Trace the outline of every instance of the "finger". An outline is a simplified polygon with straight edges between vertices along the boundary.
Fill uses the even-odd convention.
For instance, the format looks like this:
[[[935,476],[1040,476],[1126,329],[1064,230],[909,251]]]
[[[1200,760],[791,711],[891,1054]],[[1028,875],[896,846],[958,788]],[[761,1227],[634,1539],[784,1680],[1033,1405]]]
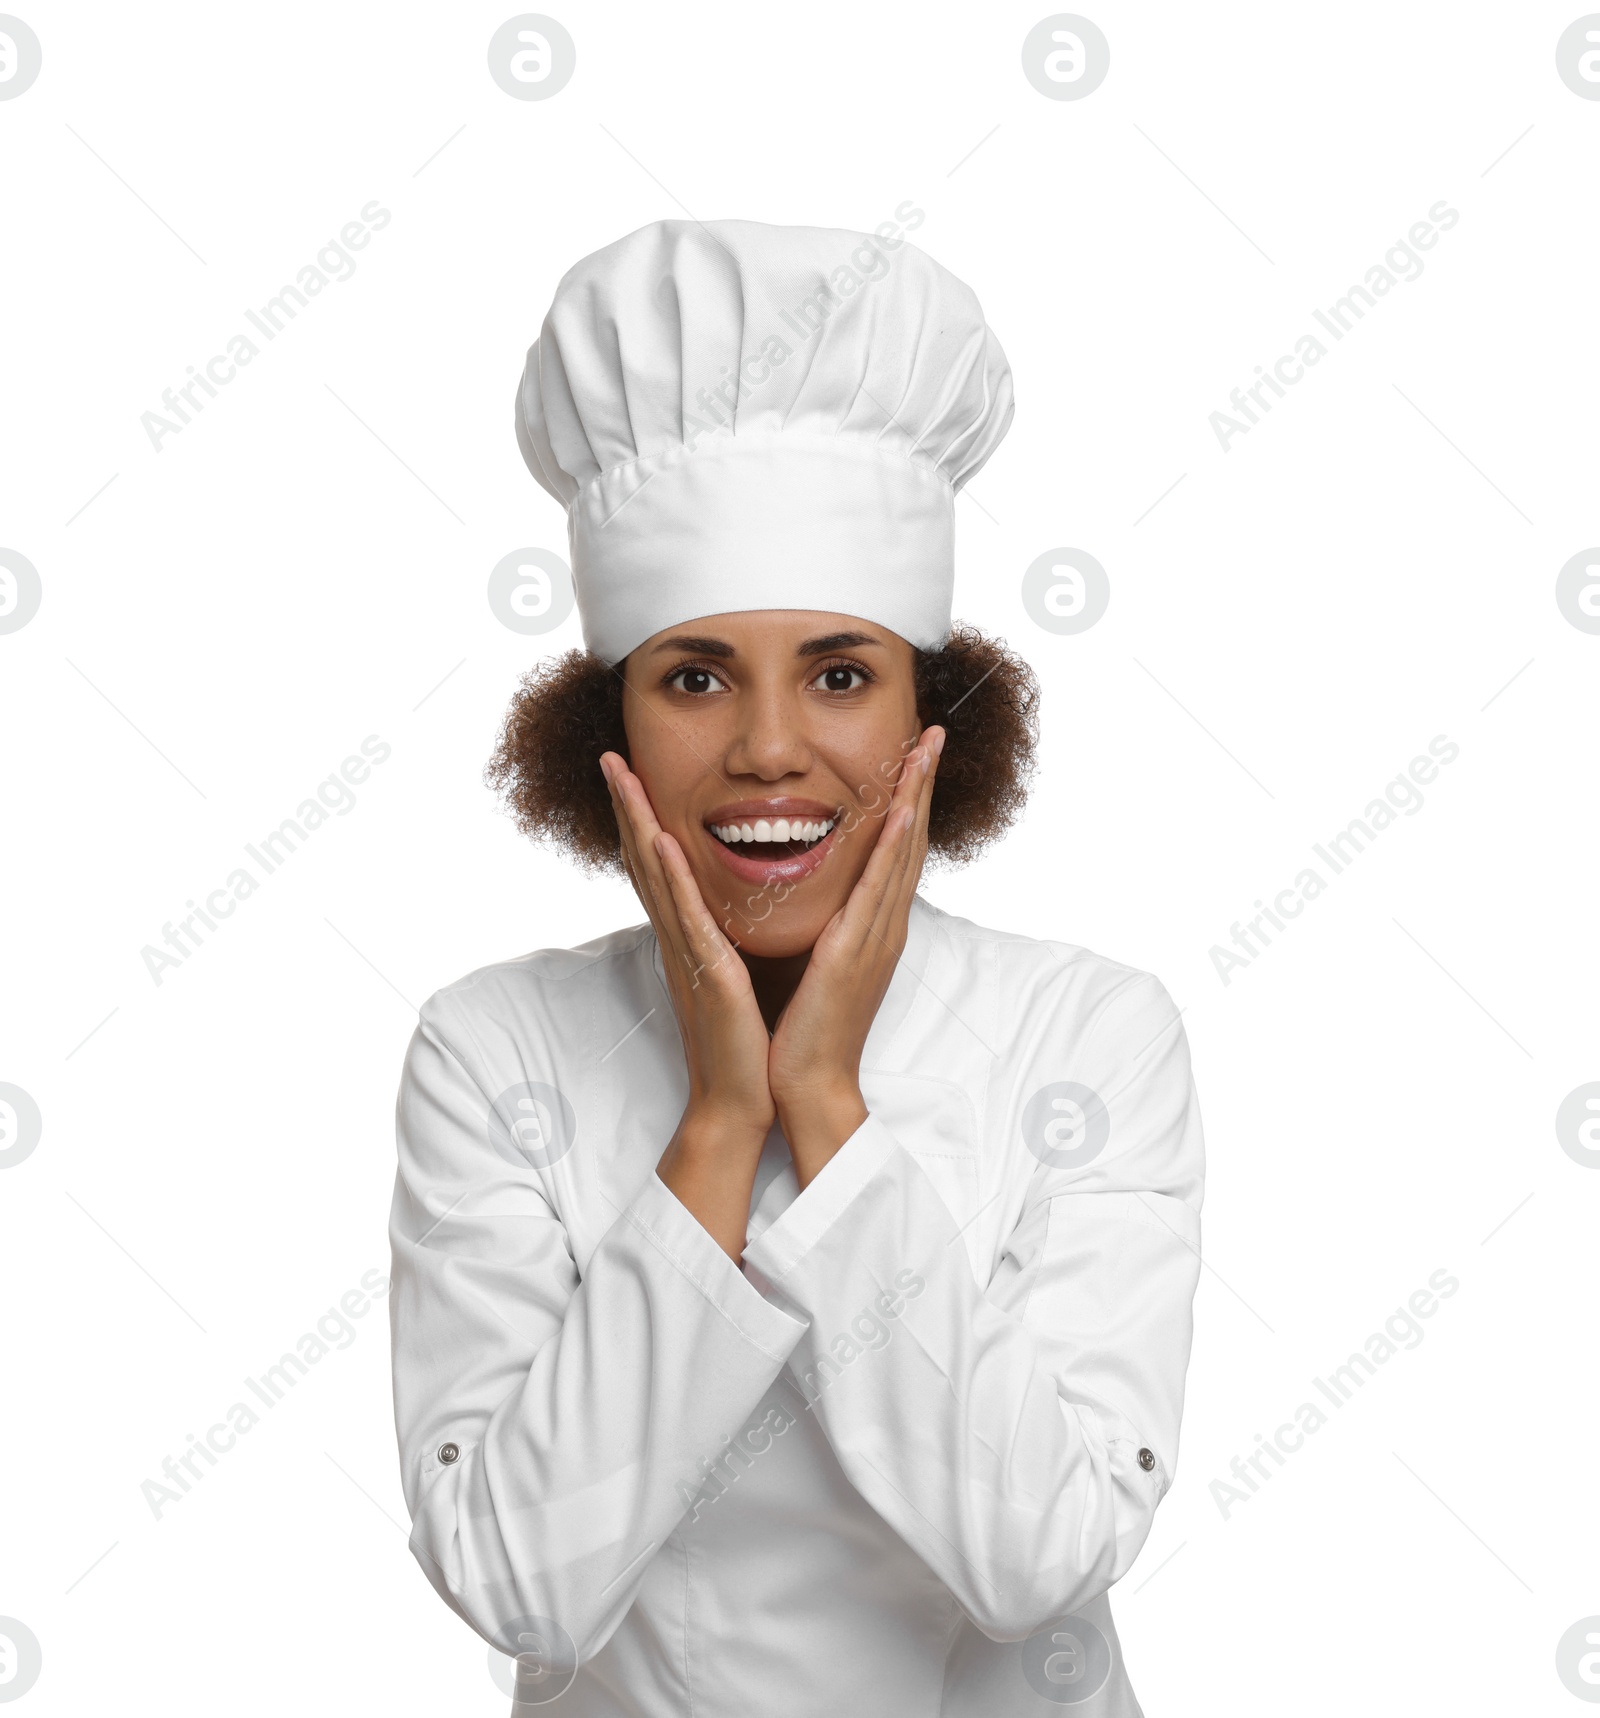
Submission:
[[[931,797],[934,757],[930,741],[935,730],[925,730],[908,756],[892,804],[892,809],[908,808],[912,818],[912,839],[896,847],[896,859],[886,894],[893,896],[910,867],[925,824]]]
[[[929,831],[932,804],[940,758],[945,741],[945,731],[939,726],[931,726],[922,734],[922,743],[928,758],[917,800],[916,824],[905,876],[909,884],[909,892],[914,894],[929,847]]]
[[[600,763],[618,825],[619,835],[625,847],[635,851],[631,818],[628,813],[619,788],[620,777],[628,772],[628,765],[620,755],[613,751],[601,754]]]
[[[920,841],[921,819],[916,805],[902,809],[898,815],[904,818],[903,830],[895,845],[895,859],[886,886],[878,900],[874,920],[874,928],[882,935],[887,924],[903,928],[911,897],[914,893],[921,866]]]
[[[663,947],[682,960],[686,954],[681,927],[671,903],[670,892],[653,847],[654,838],[660,831],[643,785],[616,753],[605,754],[611,768],[606,771],[631,880]]]
[[[915,821],[919,798],[926,784],[930,755],[927,746],[920,740],[907,754],[886,809],[874,856],[880,848],[886,854],[882,863],[888,867],[888,880],[892,881],[905,861],[905,850],[890,830],[897,814],[909,809]],[[869,860],[868,872],[873,869]]]
[[[655,844],[689,956],[697,972],[720,967],[724,961],[737,959],[736,952],[707,908],[681,846],[670,833],[658,832]]]
[[[646,857],[653,854],[653,841],[660,828],[642,783],[615,754],[611,754],[615,761],[608,777],[620,828],[640,879],[648,879],[652,869]]]
[[[625,870],[637,890],[640,886],[640,880],[634,858],[634,844],[630,820],[616,788],[615,772],[626,767],[616,753],[602,753],[600,764],[606,784],[618,834],[619,847]]]
[[[946,731],[941,727],[934,725],[924,730],[921,741],[928,753],[929,761],[921,791],[921,824],[926,827],[935,784],[946,739]]]
[[[914,806],[903,804],[892,805],[886,816],[867,864],[838,916],[838,933],[852,949],[860,949],[876,935],[884,901],[903,862],[915,820]]]
[[[862,783],[860,806],[851,809],[852,827],[877,824],[875,840],[881,838],[890,815],[895,807],[911,799],[919,783],[919,747],[914,742],[901,761],[897,772],[890,780],[888,763],[881,767],[885,778],[881,791],[875,783]]]
[[[895,787],[891,805],[909,804],[915,807],[925,792],[931,776],[932,754],[929,742],[931,730],[925,730],[907,755]]]
[[[890,796],[869,859],[851,893],[824,933],[848,954],[862,950],[870,941],[885,941],[878,927],[897,878],[905,871],[913,841],[909,838],[917,822],[918,800],[926,784],[928,751],[920,741],[907,755]]]
[[[656,908],[653,918],[664,953],[694,985],[701,971],[716,960],[718,951],[713,949],[708,960],[696,946],[696,938],[690,934],[680,903],[681,886],[677,886],[663,859],[663,843],[669,844],[679,857],[692,897],[704,913],[704,904],[679,844],[660,827],[643,782],[630,770],[619,775],[618,786],[632,821],[641,868]]]
[[[619,788],[618,779],[628,766],[615,752],[602,755],[602,768],[606,778],[618,831],[624,866],[635,890],[649,914],[653,908],[639,854],[637,837],[631,816]]]
[[[938,758],[944,742],[944,731],[935,725],[923,731],[918,746],[908,758],[906,774],[911,780],[906,806],[910,809],[905,836],[894,844],[895,861],[886,886],[876,900],[871,933],[890,947],[902,946],[911,904],[919,884],[928,846],[927,833]]]
[[[915,814],[927,796],[931,778],[933,758],[928,735],[925,731],[907,756],[901,777],[897,784],[894,801],[895,805],[909,805]]]
[[[642,782],[633,772],[625,770],[618,775],[617,788],[629,815],[640,865],[653,890],[660,892],[666,889],[666,880],[655,843],[662,830]]]

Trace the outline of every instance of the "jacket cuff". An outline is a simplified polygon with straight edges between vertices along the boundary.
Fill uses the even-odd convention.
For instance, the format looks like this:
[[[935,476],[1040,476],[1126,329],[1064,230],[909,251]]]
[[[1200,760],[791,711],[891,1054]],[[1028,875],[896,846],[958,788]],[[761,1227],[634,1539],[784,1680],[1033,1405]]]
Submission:
[[[781,1365],[809,1326],[807,1321],[793,1317],[763,1295],[653,1169],[622,1216],[754,1346]]]

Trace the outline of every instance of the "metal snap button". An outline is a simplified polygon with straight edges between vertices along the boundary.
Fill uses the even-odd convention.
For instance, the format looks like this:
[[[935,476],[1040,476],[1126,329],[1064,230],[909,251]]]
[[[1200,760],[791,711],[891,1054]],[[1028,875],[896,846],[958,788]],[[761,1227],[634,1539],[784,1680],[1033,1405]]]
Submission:
[[[1146,1472],[1151,1471],[1155,1465],[1155,1456],[1149,1448],[1145,1447],[1140,1449],[1137,1454],[1137,1459],[1140,1466]]]
[[[438,1457],[441,1462],[447,1464],[454,1463],[459,1457],[460,1452],[458,1445],[453,1442],[446,1442],[438,1449]],[[1149,1452],[1141,1452],[1141,1460],[1144,1454]]]

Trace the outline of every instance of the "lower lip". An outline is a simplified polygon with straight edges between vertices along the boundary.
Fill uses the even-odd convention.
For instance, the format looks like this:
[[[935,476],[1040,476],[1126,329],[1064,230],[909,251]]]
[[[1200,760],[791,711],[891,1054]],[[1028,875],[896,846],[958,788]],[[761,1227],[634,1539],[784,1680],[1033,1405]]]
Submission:
[[[736,876],[745,882],[757,885],[798,882],[816,870],[830,850],[838,830],[838,823],[812,847],[791,856],[775,859],[763,859],[741,853],[720,840],[708,830],[708,837],[719,859]]]

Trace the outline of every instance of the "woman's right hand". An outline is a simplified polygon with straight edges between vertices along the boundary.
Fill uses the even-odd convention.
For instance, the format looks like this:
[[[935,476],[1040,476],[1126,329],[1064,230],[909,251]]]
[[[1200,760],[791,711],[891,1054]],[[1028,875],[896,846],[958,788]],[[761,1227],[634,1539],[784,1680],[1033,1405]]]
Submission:
[[[669,994],[683,1043],[689,1078],[689,1101],[667,1157],[721,1158],[736,1152],[742,1168],[747,1154],[750,1176],[776,1114],[767,1074],[770,1041],[744,962],[707,909],[679,843],[660,828],[643,784],[616,752],[606,752],[600,762],[611,792],[627,871],[657,935]],[[738,1213],[736,1258],[742,1247],[746,1209]]]

